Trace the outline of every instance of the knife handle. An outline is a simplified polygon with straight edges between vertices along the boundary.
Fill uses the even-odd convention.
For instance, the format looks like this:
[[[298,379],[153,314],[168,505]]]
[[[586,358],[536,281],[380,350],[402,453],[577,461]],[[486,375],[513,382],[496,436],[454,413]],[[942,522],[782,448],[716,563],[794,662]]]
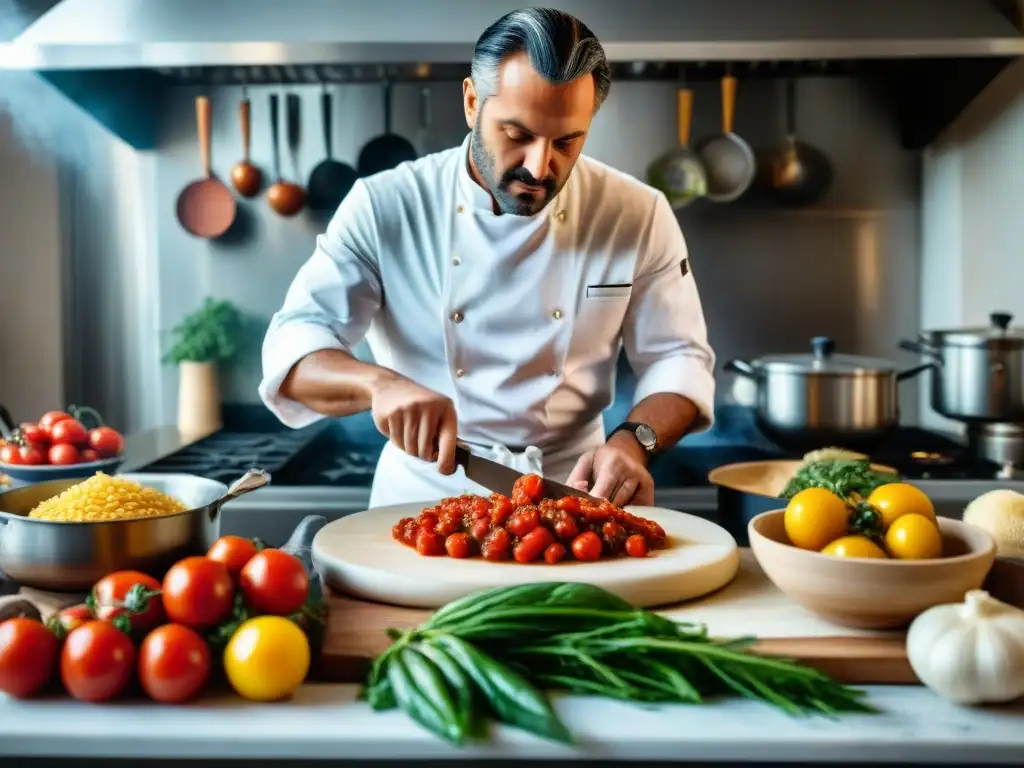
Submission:
[[[457,441],[455,452],[455,458],[456,466],[461,466],[464,468],[468,468],[470,453],[466,445],[461,441]]]

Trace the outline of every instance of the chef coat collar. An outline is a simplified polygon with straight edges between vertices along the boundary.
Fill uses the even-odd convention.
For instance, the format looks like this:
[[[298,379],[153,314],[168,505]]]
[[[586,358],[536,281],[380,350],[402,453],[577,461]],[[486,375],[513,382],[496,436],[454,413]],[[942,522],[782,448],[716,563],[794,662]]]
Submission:
[[[470,172],[470,160],[469,156],[472,131],[464,139],[460,153],[461,160],[458,171],[458,183],[460,195],[463,202],[479,212],[484,212],[497,218],[493,211],[493,203],[490,193],[475,181]],[[567,189],[571,183],[571,175],[570,180],[547,206],[536,214],[529,217],[516,217],[525,221],[548,215],[559,207]]]

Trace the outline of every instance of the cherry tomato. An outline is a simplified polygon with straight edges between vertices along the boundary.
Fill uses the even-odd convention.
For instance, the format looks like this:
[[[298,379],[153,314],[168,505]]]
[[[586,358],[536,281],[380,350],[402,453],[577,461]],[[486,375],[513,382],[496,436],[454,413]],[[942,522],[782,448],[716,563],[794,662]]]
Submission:
[[[573,554],[576,559],[582,561],[595,561],[600,558],[602,550],[602,540],[594,531],[586,531],[580,534],[572,541],[571,548]]]
[[[88,605],[84,604],[77,604],[79,605],[70,606],[61,610],[50,619],[51,623],[58,623],[63,634],[66,635],[83,624],[94,619],[94,617]]]
[[[119,695],[127,686],[131,680],[135,665],[135,648],[128,636],[106,621],[94,620],[85,623],[73,630],[65,639],[60,660],[61,679],[66,690],[75,699],[92,702],[106,701]]]
[[[49,435],[53,426],[61,420],[72,418],[70,414],[62,411],[51,411],[44,414],[36,424],[45,435]]]
[[[0,462],[12,465],[16,465],[21,463],[21,458],[20,447],[14,444],[5,444],[0,447]]]
[[[59,647],[58,638],[39,621],[24,617],[16,617],[0,623],[0,690],[16,698],[28,698],[40,690],[52,677],[56,664]]]
[[[107,458],[119,455],[123,451],[124,445],[124,440],[120,433],[110,427],[102,426],[88,432],[87,440],[90,447],[101,457]]]
[[[209,678],[211,667],[211,654],[206,640],[192,629],[180,624],[166,624],[155,629],[147,635],[140,646],[138,660],[138,675],[142,688],[151,699],[166,703],[181,703],[193,698],[201,691]]]
[[[55,465],[72,465],[79,462],[80,456],[78,449],[73,445],[61,443],[63,444],[54,444],[49,450],[48,455],[49,463]]]
[[[295,612],[302,608],[308,596],[308,577],[302,562],[293,555],[277,549],[266,549],[251,558],[241,571],[240,584],[248,605],[258,613],[284,616]],[[445,544],[442,536],[442,552]]]
[[[166,574],[163,581],[162,597],[165,612],[170,621],[201,629],[210,628],[224,621],[232,612],[234,593],[234,584],[226,567],[221,563],[202,556],[192,556],[177,562]]]
[[[158,580],[142,572],[126,570],[111,573],[104,577],[94,586],[92,594],[95,605],[95,618],[110,621],[121,615],[128,615],[132,629],[146,632],[163,622],[164,612],[160,595],[151,593],[159,593],[162,586]],[[140,585],[146,593],[145,609],[140,611],[141,604],[136,602],[138,590],[135,585]]]
[[[21,446],[19,450],[20,455],[19,459],[19,463],[23,465],[41,465],[46,463],[47,457],[43,450],[33,445]]]
[[[207,553],[207,557],[223,564],[233,578],[237,579],[243,568],[258,551],[257,547],[253,540],[238,536],[228,535],[221,537],[215,542]]]
[[[53,444],[67,444],[77,446],[82,446],[88,443],[89,437],[88,433],[83,424],[76,419],[68,418],[59,421],[52,426],[49,431]]]
[[[96,451],[90,448],[86,448],[80,451],[80,462],[86,463],[98,461],[100,458]]]
[[[627,555],[631,557],[646,557],[648,550],[648,545],[646,539],[641,535],[635,534],[628,537],[625,542],[625,550]]]
[[[49,436],[37,424],[25,423],[20,426],[20,431],[25,443],[43,450],[49,446]]]

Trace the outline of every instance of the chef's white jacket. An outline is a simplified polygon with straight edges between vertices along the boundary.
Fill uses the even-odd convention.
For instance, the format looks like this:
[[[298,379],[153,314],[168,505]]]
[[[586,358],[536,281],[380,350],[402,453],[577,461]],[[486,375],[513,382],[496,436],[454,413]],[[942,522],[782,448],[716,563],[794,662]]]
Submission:
[[[684,238],[665,196],[648,186],[593,159],[581,155],[565,187],[543,211],[531,217],[493,214],[490,196],[468,174],[469,135],[461,145],[362,180],[352,188],[288,290],[282,309],[274,315],[264,342],[261,398],[283,423],[298,429],[323,416],[279,394],[280,385],[294,364],[312,352],[327,349],[352,351],[365,338],[376,362],[454,400],[460,438],[506,464],[563,480],[579,456],[604,441],[602,411],[612,403],[617,355],[623,346],[637,378],[635,401],[658,392],[679,393],[694,402],[701,413],[695,429],[707,429],[713,420],[715,354],[708,344],[705,321]],[[461,475],[441,476],[433,465],[409,457],[389,443],[382,454],[371,495],[371,506],[429,500],[464,492],[486,492]]]

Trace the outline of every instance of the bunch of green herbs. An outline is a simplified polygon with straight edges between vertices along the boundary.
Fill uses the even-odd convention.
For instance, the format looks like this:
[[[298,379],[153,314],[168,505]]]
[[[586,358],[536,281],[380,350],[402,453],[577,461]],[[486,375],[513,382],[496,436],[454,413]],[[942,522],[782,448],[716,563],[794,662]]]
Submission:
[[[836,459],[810,462],[802,466],[793,476],[780,494],[781,498],[790,499],[802,490],[814,487],[827,489],[844,500],[857,497],[866,498],[879,486],[899,481],[900,477],[896,474],[878,471],[865,459]]]
[[[736,695],[764,702],[792,715],[874,711],[860,692],[837,682],[821,672],[787,660],[764,657],[748,650],[754,638],[725,641],[710,638],[704,626],[677,622],[634,606],[601,588],[584,584],[550,582],[495,589],[463,598],[443,607],[419,628],[405,632],[388,630],[393,643],[373,662],[362,696],[378,711],[399,708],[424,727],[455,745],[484,736],[490,718],[557,742],[572,743],[572,736],[552,707],[544,691],[553,690],[608,697],[629,702],[699,704],[715,696]]]

